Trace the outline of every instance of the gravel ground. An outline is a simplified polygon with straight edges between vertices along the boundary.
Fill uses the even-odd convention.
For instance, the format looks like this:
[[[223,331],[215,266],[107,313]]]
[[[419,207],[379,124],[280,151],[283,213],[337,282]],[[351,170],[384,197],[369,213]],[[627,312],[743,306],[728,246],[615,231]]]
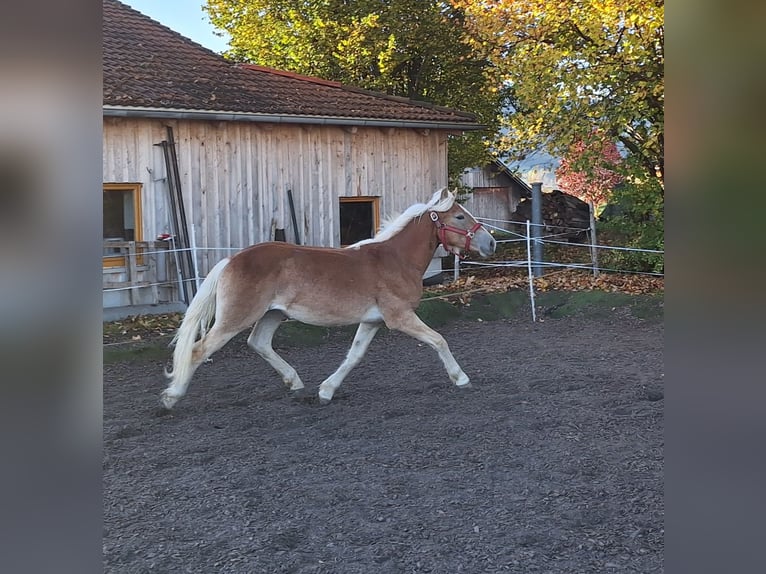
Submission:
[[[361,364],[350,374],[330,405],[322,408],[315,399],[318,384],[340,364],[352,339],[347,332],[335,332],[318,346],[292,344],[277,349],[300,373],[310,394],[302,400],[291,399],[270,367],[245,345],[245,334],[234,339],[196,372],[188,393],[169,414],[157,408],[165,359],[106,364],[104,375],[104,571],[117,573],[174,572],[211,573],[569,573],[607,572],[644,574],[663,571],[663,324],[617,313],[607,318],[568,317],[533,324],[526,318],[478,322],[458,321],[440,329],[475,388],[461,391],[452,386],[436,354],[410,337],[381,330]]]

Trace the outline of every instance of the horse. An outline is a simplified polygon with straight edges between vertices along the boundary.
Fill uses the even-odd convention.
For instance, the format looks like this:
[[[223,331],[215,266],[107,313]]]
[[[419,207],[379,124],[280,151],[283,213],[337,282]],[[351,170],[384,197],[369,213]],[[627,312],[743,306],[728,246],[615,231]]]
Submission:
[[[217,263],[205,278],[188,307],[171,345],[175,345],[171,370],[164,373],[171,381],[161,395],[160,402],[165,409],[171,409],[186,392],[191,379],[197,367],[239,333],[252,326],[247,343],[275,369],[292,393],[301,395],[304,385],[295,369],[273,350],[271,339],[285,317],[307,324],[329,327],[359,324],[351,346],[340,367],[320,384],[318,394],[320,404],[328,404],[350,370],[359,363],[381,325],[407,334],[427,344],[437,352],[452,382],[459,388],[468,388],[470,381],[453,356],[445,339],[415,315],[423,290],[423,276],[440,243],[449,253],[464,257],[471,251],[485,258],[495,252],[496,240],[456,199],[456,195],[445,188],[435,192],[427,203],[414,204],[385,226],[373,237],[342,248],[302,246],[281,242],[265,242],[248,247]]]

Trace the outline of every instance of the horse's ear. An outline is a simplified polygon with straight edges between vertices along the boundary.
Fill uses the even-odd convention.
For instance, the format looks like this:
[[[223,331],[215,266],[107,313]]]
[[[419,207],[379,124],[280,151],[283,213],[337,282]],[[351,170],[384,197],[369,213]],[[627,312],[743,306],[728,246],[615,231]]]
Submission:
[[[442,190],[440,199],[443,201],[453,196],[453,194],[449,191],[448,187],[443,187]]]

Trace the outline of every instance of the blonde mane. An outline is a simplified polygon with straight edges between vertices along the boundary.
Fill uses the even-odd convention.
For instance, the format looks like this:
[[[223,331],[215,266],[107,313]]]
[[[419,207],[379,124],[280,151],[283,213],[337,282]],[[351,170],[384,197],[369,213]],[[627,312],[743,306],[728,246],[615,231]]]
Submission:
[[[399,232],[411,221],[417,217],[421,216],[427,211],[433,211],[442,212],[450,209],[454,203],[456,197],[454,193],[448,192],[447,197],[442,199],[441,195],[446,187],[435,192],[429,202],[424,204],[422,203],[414,204],[409,207],[403,212],[397,216],[384,219],[380,230],[373,238],[362,240],[346,247],[349,248],[358,248],[363,245],[385,241],[391,238]]]

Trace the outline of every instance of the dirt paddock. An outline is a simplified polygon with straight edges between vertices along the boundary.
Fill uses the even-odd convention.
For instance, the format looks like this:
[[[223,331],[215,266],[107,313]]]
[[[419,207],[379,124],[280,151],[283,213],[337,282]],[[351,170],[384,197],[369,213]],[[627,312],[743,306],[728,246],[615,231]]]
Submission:
[[[646,573],[663,571],[663,326],[661,320],[642,320],[624,313],[602,318],[572,317],[533,323],[526,317],[487,321],[457,321],[439,328],[465,372],[472,378],[473,390],[453,388],[435,352],[402,334],[380,331],[364,359],[339,389],[331,405],[323,408],[315,399],[318,384],[341,363],[352,337],[339,331],[316,345],[285,345],[278,349],[301,375],[311,396],[292,400],[271,368],[245,345],[245,336],[236,338],[197,371],[188,393],[169,415],[157,409],[166,359],[115,362],[104,367],[104,570],[116,573],[441,573]]]

